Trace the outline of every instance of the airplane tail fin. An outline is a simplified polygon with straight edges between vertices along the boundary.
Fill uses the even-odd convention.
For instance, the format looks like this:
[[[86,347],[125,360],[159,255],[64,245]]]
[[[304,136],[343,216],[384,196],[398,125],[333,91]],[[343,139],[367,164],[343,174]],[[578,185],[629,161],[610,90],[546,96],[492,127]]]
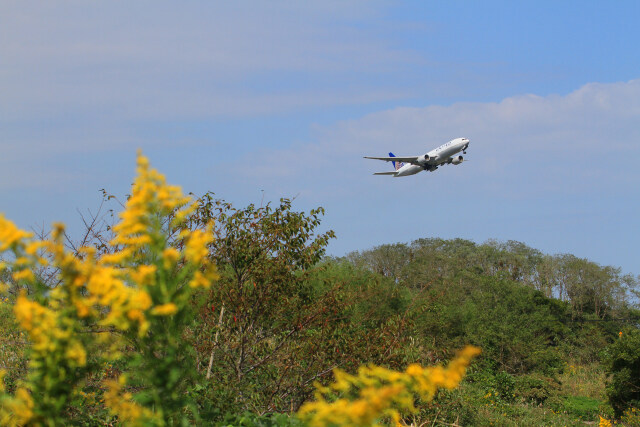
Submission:
[[[405,163],[401,162],[392,161],[393,166],[396,171],[403,167],[405,165],[403,164]],[[389,152],[389,157],[397,157],[391,152]]]

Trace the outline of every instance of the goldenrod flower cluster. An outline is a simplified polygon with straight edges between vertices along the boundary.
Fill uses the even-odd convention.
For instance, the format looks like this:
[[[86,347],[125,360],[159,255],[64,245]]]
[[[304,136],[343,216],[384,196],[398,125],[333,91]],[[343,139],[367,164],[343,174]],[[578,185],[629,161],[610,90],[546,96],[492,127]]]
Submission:
[[[17,227],[10,220],[5,219],[4,215],[0,214],[0,252],[4,252],[11,248],[21,244],[24,239],[32,238],[32,233],[21,230]]]
[[[11,275],[14,281],[19,283],[25,281],[30,281],[34,280],[34,275],[32,269],[39,263],[45,265],[47,261],[37,256],[37,252],[42,243],[38,242],[32,242],[26,245],[25,241],[33,237],[33,233],[27,232],[18,228],[14,223],[8,220],[0,212],[0,253],[10,250],[14,253],[15,259],[10,265],[6,262],[0,262],[0,271],[5,271],[8,267],[12,267],[12,271]],[[6,284],[0,283],[0,293],[8,289]]]
[[[123,387],[126,383],[126,377],[122,376],[116,381],[112,380],[106,381],[107,391],[104,395],[104,402],[114,413],[118,414],[119,420],[125,425],[134,427],[141,426],[146,426],[163,425],[158,416],[149,409],[142,406],[132,401],[132,394],[127,392],[122,392]]]
[[[315,401],[305,403],[297,414],[312,426],[365,426],[378,425],[386,419],[392,420],[395,425],[401,425],[401,415],[416,412],[414,404],[417,398],[428,401],[433,399],[438,389],[453,389],[460,383],[472,359],[480,353],[480,349],[472,346],[466,346],[446,367],[438,366],[424,368],[416,364],[411,364],[403,373],[376,366],[361,367],[356,375],[351,375],[338,369],[334,371],[335,382],[326,387],[316,383]]]
[[[618,423],[624,426],[640,426],[640,411],[634,407],[628,407],[623,413]],[[601,417],[600,418],[600,422],[599,426],[606,427],[610,427],[612,426],[611,422]],[[606,424],[607,421],[610,424]]]
[[[5,426],[22,426],[27,425],[34,419],[34,402],[32,397],[29,392],[25,388],[21,387],[16,390],[15,397],[14,399],[2,399],[2,406],[0,409],[0,425]]]
[[[192,287],[209,287],[218,277],[215,266],[208,259],[208,245],[212,242],[211,224],[204,230],[191,231],[183,227],[185,220],[198,206],[187,197],[183,196],[179,187],[167,185],[164,176],[149,167],[149,161],[139,153],[137,175],[120,222],[114,228],[115,236],[111,243],[113,251],[99,256],[94,248],[80,248],[78,255],[68,252],[63,245],[64,225],[55,224],[49,241],[31,241],[31,233],[24,232],[0,215],[0,251],[12,250],[15,261],[0,265],[0,269],[11,268],[14,281],[35,284],[37,279],[33,273],[36,266],[50,264],[59,271],[59,286],[43,294],[35,301],[22,292],[14,306],[15,315],[21,326],[28,334],[32,343],[29,378],[13,397],[4,396],[0,388],[0,416],[3,424],[37,424],[51,412],[65,403],[59,393],[72,393],[89,368],[87,361],[88,347],[94,345],[96,340],[89,334],[80,333],[87,325],[106,326],[117,330],[133,339],[145,337],[155,327],[167,334],[166,324],[160,324],[186,308]],[[113,411],[131,422],[137,413],[144,415],[145,411],[135,412],[133,404],[112,407]],[[115,405],[118,388],[110,387],[110,402]],[[169,240],[173,230],[182,229],[176,243]],[[115,352],[104,357],[117,356]]]
[[[600,416],[599,418],[599,422],[598,426],[601,427],[612,427],[612,422]]]

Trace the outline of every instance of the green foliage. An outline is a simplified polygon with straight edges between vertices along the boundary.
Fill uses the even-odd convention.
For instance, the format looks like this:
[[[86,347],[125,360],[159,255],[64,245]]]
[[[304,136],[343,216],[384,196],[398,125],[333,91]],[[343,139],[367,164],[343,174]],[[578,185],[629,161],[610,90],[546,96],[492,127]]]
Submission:
[[[620,420],[621,424],[627,427],[640,427],[640,410],[635,407],[630,407],[621,415]]]
[[[470,378],[460,388],[446,393],[441,393],[435,401],[423,406],[420,413],[414,418],[406,420],[412,422],[412,425],[438,425],[507,426],[583,426],[585,420],[579,418],[575,415],[556,410],[548,405],[522,401],[516,386],[516,396],[515,401],[507,402],[497,399],[493,394],[489,395],[484,384]]]
[[[202,198],[199,208],[189,220],[195,229],[215,218],[214,240],[210,248],[210,257],[218,265],[221,276],[215,287],[208,292],[194,332],[193,341],[200,354],[209,384],[206,398],[214,401],[222,412],[266,411],[295,409],[308,397],[314,380],[329,373],[335,365],[336,343],[334,338],[339,332],[340,322],[335,318],[344,304],[337,299],[338,287],[319,278],[311,279],[313,266],[320,260],[334,232],[315,234],[323,211],[320,207],[307,213],[293,211],[290,200],[282,199],[279,205],[259,207],[253,205],[240,209],[216,199],[209,193]]]
[[[390,244],[336,258],[323,257],[333,232],[320,232],[323,209],[297,213],[288,199],[264,206],[235,207],[207,193],[186,224],[191,231],[201,230],[214,219],[206,262],[216,263],[221,278],[212,289],[181,293],[178,311],[172,319],[160,315],[147,335],[128,330],[118,332],[120,355],[106,366],[101,358],[88,355],[89,364],[101,365],[78,382],[60,416],[79,425],[107,425],[118,421],[102,401],[120,374],[128,375],[117,396],[132,395],[130,402],[145,408],[167,406],[166,422],[256,426],[301,425],[297,419],[288,415],[310,399],[315,381],[326,385],[335,367],[354,374],[359,366],[371,363],[397,370],[413,363],[430,366],[452,357],[451,350],[469,343],[483,348],[483,354],[460,389],[440,393],[434,402],[418,402],[417,412],[403,421],[417,425],[578,425],[614,411],[631,426],[637,419],[640,340],[636,327],[628,327],[618,336],[623,324],[639,325],[640,315],[633,297],[638,279],[571,255],[546,255],[517,241],[477,243],[461,239],[420,239],[408,244]],[[13,299],[0,305],[0,366],[8,371],[3,381],[9,393],[14,393],[27,372],[26,339],[16,328],[11,309],[21,290],[35,296],[39,292],[34,285],[13,279],[11,270],[0,271]],[[160,243],[185,250],[171,224],[173,213],[153,223],[167,239],[140,251],[138,265],[163,264]],[[155,305],[164,294],[176,296],[186,289],[181,262],[165,277],[173,287],[148,289]],[[94,245],[99,255],[112,253],[108,238],[98,236]],[[611,409],[604,402],[604,374],[602,360],[611,379],[607,389]],[[88,351],[102,354],[113,347],[86,344]]]
[[[593,262],[570,255],[546,255],[517,241],[500,242],[492,241],[479,245],[467,240],[419,239],[409,244],[383,245],[367,251],[350,253],[346,258],[357,266],[402,281],[406,286],[415,287],[440,283],[445,279],[450,279],[464,271],[479,275],[509,280],[539,291],[545,296],[557,298],[568,303],[574,317],[592,313],[601,320],[609,316],[618,317],[626,311],[638,285],[638,279],[630,275],[623,275],[620,269],[608,266],[601,266]]]
[[[561,366],[561,355],[553,348],[560,343],[567,331],[560,322],[556,307],[550,299],[544,297],[540,292],[519,286],[508,280],[494,280],[482,277],[477,280],[464,304],[458,307],[465,319],[464,335],[483,347],[486,357],[491,358],[496,367],[514,373],[525,373],[536,369],[550,374]]]
[[[607,372],[610,376],[610,380],[607,386],[607,393],[609,401],[615,412],[616,417],[620,417],[626,409],[633,407],[637,408],[640,407],[640,331],[635,328],[627,328],[620,332],[620,337],[612,344],[604,350],[604,359]]]
[[[501,371],[494,374],[487,370],[483,370],[470,377],[469,380],[477,384],[484,392],[486,397],[490,398],[494,401],[502,403],[506,403],[514,401],[515,396],[516,378],[507,372]]]
[[[545,376],[539,373],[533,373],[515,377],[515,383],[514,392],[516,400],[520,400],[535,405],[539,405],[544,403],[551,397],[558,395],[560,391],[560,383],[554,378]]]
[[[601,402],[599,400],[581,396],[566,396],[558,401],[556,404],[552,404],[552,406],[556,411],[560,411],[582,419],[588,420],[595,419],[600,411]]]
[[[216,426],[223,427],[301,427],[305,425],[296,416],[277,413],[265,415],[258,415],[250,412],[246,412],[242,414],[227,414],[221,422],[215,424]]]
[[[464,397],[453,394],[444,406],[465,413],[459,400],[474,407],[507,412],[516,405],[543,405],[549,413],[593,420],[598,412],[606,414],[607,409],[602,404],[602,394],[594,391],[604,387],[604,376],[595,372],[585,376],[583,367],[600,363],[602,350],[617,337],[621,322],[611,317],[620,317],[625,321],[639,319],[637,311],[629,301],[637,286],[637,279],[621,275],[619,270],[566,255],[548,256],[517,242],[476,244],[463,240],[420,239],[409,245],[386,245],[367,251],[350,254],[347,258],[355,266],[385,275],[399,288],[410,290],[403,332],[395,337],[404,344],[402,352],[410,359],[442,360],[447,354],[442,349],[469,342],[484,349],[478,368],[469,378],[470,387],[463,387]],[[542,419],[533,411],[525,410],[520,415],[513,413],[514,419]],[[572,388],[562,386],[558,378],[567,379],[568,371],[572,376],[568,382]],[[468,424],[482,424],[472,410]],[[446,416],[449,423],[458,423],[457,417]],[[448,410],[436,403],[441,415]]]
[[[195,369],[191,348],[183,345],[183,336],[192,319],[190,303],[195,288],[207,287],[218,277],[214,266],[207,261],[207,244],[211,239],[210,228],[180,232],[181,252],[172,246],[168,230],[182,228],[185,216],[194,208],[176,187],[167,186],[163,176],[149,168],[147,160],[139,155],[137,177],[120,223],[114,228],[115,234],[109,253],[98,255],[95,248],[85,247],[72,254],[63,245],[64,226],[57,224],[47,240],[33,242],[31,234],[18,229],[14,224],[0,216],[0,250],[11,250],[13,256],[10,264],[14,281],[27,283],[38,292],[28,297],[23,289],[11,309],[29,338],[29,371],[14,392],[7,393],[0,382],[0,423],[7,425],[57,426],[74,424],[81,417],[85,423],[104,415],[106,411],[87,411],[86,415],[78,416],[76,405],[90,401],[96,406],[95,394],[83,389],[111,361],[119,362],[127,372],[116,381],[106,377],[100,395],[111,415],[117,416],[119,422],[131,425],[185,425],[199,416],[186,390]],[[50,289],[36,278],[31,267],[49,265],[56,270],[57,287]]]
[[[13,313],[13,302],[8,298],[0,295],[0,370],[5,370],[4,384],[8,391],[15,392],[16,385],[19,379],[25,376],[27,369],[27,360],[25,352],[28,343],[24,332],[20,330]]]

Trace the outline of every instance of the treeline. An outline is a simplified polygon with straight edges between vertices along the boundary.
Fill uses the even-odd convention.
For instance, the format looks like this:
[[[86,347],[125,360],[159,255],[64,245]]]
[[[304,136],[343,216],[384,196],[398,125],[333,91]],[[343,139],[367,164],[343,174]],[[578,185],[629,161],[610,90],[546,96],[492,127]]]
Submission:
[[[412,287],[419,287],[435,281],[449,279],[463,271],[499,278],[506,278],[543,293],[546,297],[568,302],[575,317],[592,314],[601,319],[609,317],[624,317],[628,308],[637,302],[639,278],[630,274],[623,274],[618,267],[602,266],[592,261],[569,254],[549,255],[516,241],[501,242],[492,240],[480,245],[464,239],[446,240],[435,238],[421,238],[409,244],[394,244],[382,245],[372,249],[348,254],[346,258],[357,267],[364,268]]]

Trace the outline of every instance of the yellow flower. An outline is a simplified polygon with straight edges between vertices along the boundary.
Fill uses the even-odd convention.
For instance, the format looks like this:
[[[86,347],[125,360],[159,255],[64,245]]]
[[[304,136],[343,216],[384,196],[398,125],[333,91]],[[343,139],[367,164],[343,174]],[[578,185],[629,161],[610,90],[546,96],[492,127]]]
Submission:
[[[87,317],[91,314],[91,310],[90,309],[83,301],[77,300],[73,302],[75,306],[78,314],[78,317],[83,318]]]
[[[161,305],[154,307],[151,311],[152,315],[162,316],[171,315],[175,314],[178,310],[177,306],[173,303],[169,303]]]
[[[196,202],[191,203],[184,208],[176,212],[173,221],[172,219],[172,224],[174,227],[178,227],[183,224],[188,216],[194,212],[198,208],[198,204],[196,200]]]
[[[28,255],[35,256],[38,252],[45,244],[44,242],[40,241],[34,241],[30,243],[25,247],[25,251]]]
[[[141,321],[139,322],[144,321],[145,317],[142,311],[138,309],[132,309],[127,312],[127,316],[130,320]]]
[[[46,256],[58,273],[60,285],[42,295],[43,303],[29,300],[24,293],[19,295],[13,307],[15,318],[28,335],[32,348],[31,366],[39,375],[24,381],[25,387],[18,389],[14,398],[3,398],[0,408],[0,425],[31,425],[36,412],[39,418],[46,411],[42,405],[50,396],[46,394],[62,381],[75,381],[69,371],[87,364],[88,335],[78,335],[79,330],[89,324],[114,327],[120,334],[103,334],[95,338],[107,357],[116,357],[123,344],[124,337],[131,338],[131,332],[143,337],[152,326],[161,325],[161,319],[151,317],[176,315],[188,300],[191,288],[181,286],[183,278],[192,287],[208,287],[219,277],[215,266],[208,258],[208,247],[213,238],[212,223],[203,230],[185,230],[178,239],[183,251],[167,246],[176,228],[181,227],[197,206],[179,187],[167,185],[164,176],[149,167],[148,159],[138,155],[138,175],[134,181],[131,195],[117,225],[113,228],[112,253],[101,256],[94,247],[81,247],[75,255],[65,248],[65,227],[61,224],[54,224],[50,240],[28,242],[32,235],[19,229],[0,215],[0,251],[12,249],[14,262],[0,263],[0,270],[10,268],[15,280],[35,280],[35,266],[47,264]],[[124,392],[125,378],[118,382],[110,383],[104,400],[122,423],[128,425],[162,425],[162,407],[156,413],[134,402],[131,393]],[[380,407],[394,397],[395,384],[381,396],[373,395],[367,404]],[[184,271],[175,276],[173,270],[185,261],[189,262]],[[55,399],[67,398],[56,391]],[[4,388],[0,372],[0,392]],[[154,333],[164,333],[158,329]]]
[[[17,267],[23,267],[32,264],[32,262],[29,258],[25,257],[19,257],[14,260],[13,265]]]
[[[32,233],[21,230],[16,227],[14,223],[6,219],[5,219],[4,215],[0,214],[0,252],[3,252],[19,243],[25,239],[31,238],[33,235]]]
[[[423,375],[424,370],[420,365],[416,364],[412,364],[407,367],[406,372],[407,374],[412,376],[414,377],[418,377]]]
[[[76,362],[77,366],[86,366],[86,351],[80,342],[75,342],[67,349],[66,354],[67,358]]]
[[[202,288],[206,289],[210,286],[210,282],[207,279],[200,271],[196,271],[193,277],[189,283],[190,288]]]
[[[25,270],[18,271],[13,273],[12,276],[15,281],[27,280],[28,281],[34,281],[35,277],[32,271],[28,269],[23,269]]]
[[[34,415],[33,409],[34,405],[32,397],[26,389],[21,387],[15,392],[15,397],[4,399],[0,408],[0,425],[7,426],[19,426],[28,425]]]
[[[185,258],[190,262],[197,264],[201,264],[205,259],[208,254],[208,244],[213,241],[213,235],[211,231],[213,224],[209,224],[205,230],[195,230],[190,233],[185,246]]]
[[[126,260],[132,256],[133,252],[130,248],[126,248],[122,250],[114,252],[115,253],[107,254],[103,255],[101,259],[101,263],[105,265],[116,265],[124,263]]]
[[[128,200],[125,209],[120,215],[121,220],[114,228],[116,235],[112,241],[111,245],[123,245],[134,250],[153,243],[154,222],[157,214],[168,215],[178,208],[190,202],[190,198],[183,196],[180,187],[167,185],[165,177],[154,169],[150,169],[148,160],[139,153],[137,161],[138,165],[138,175],[134,182],[131,196]],[[191,211],[194,208],[186,208]]]
[[[154,265],[140,265],[130,273],[132,279],[137,286],[144,286],[151,285],[155,284],[155,275],[158,268]]]
[[[375,366],[360,367],[357,377],[336,369],[334,373],[335,381],[326,388],[316,384],[315,401],[305,403],[297,414],[312,426],[370,426],[383,417],[388,416],[399,426],[401,413],[415,413],[414,401],[417,395],[428,401],[433,398],[438,388],[453,388],[458,385],[473,357],[479,354],[480,349],[469,346],[462,350],[452,362],[445,368],[439,366],[426,368],[413,364],[408,367],[404,373],[398,372]],[[351,399],[341,398],[331,401],[334,392],[356,397]]]
[[[177,261],[180,257],[180,254],[178,250],[172,247],[169,247],[164,250],[162,255],[163,259],[163,267],[165,270],[169,270],[174,267]]]
[[[56,241],[61,240],[64,236],[65,229],[65,225],[63,223],[57,222],[52,225],[52,237],[54,241]]]
[[[55,326],[55,314],[48,309],[35,302],[28,300],[23,293],[17,298],[14,308],[14,313],[22,328],[32,335],[32,339],[40,337],[34,337],[34,331],[37,331],[37,336],[40,332],[53,330]]]
[[[599,427],[612,427],[612,423],[608,420],[600,416],[599,415],[600,420],[599,421]]]
[[[110,380],[105,383],[107,390],[104,395],[104,401],[111,413],[118,416],[119,420],[126,425],[135,426],[142,426],[149,425],[154,416],[152,411],[131,401],[131,394],[127,393],[122,393],[122,389],[126,382],[125,376],[121,376],[117,381]]]
[[[131,300],[130,306],[138,308],[142,310],[146,310],[152,305],[152,301],[150,295],[145,291],[141,291],[135,292]]]

